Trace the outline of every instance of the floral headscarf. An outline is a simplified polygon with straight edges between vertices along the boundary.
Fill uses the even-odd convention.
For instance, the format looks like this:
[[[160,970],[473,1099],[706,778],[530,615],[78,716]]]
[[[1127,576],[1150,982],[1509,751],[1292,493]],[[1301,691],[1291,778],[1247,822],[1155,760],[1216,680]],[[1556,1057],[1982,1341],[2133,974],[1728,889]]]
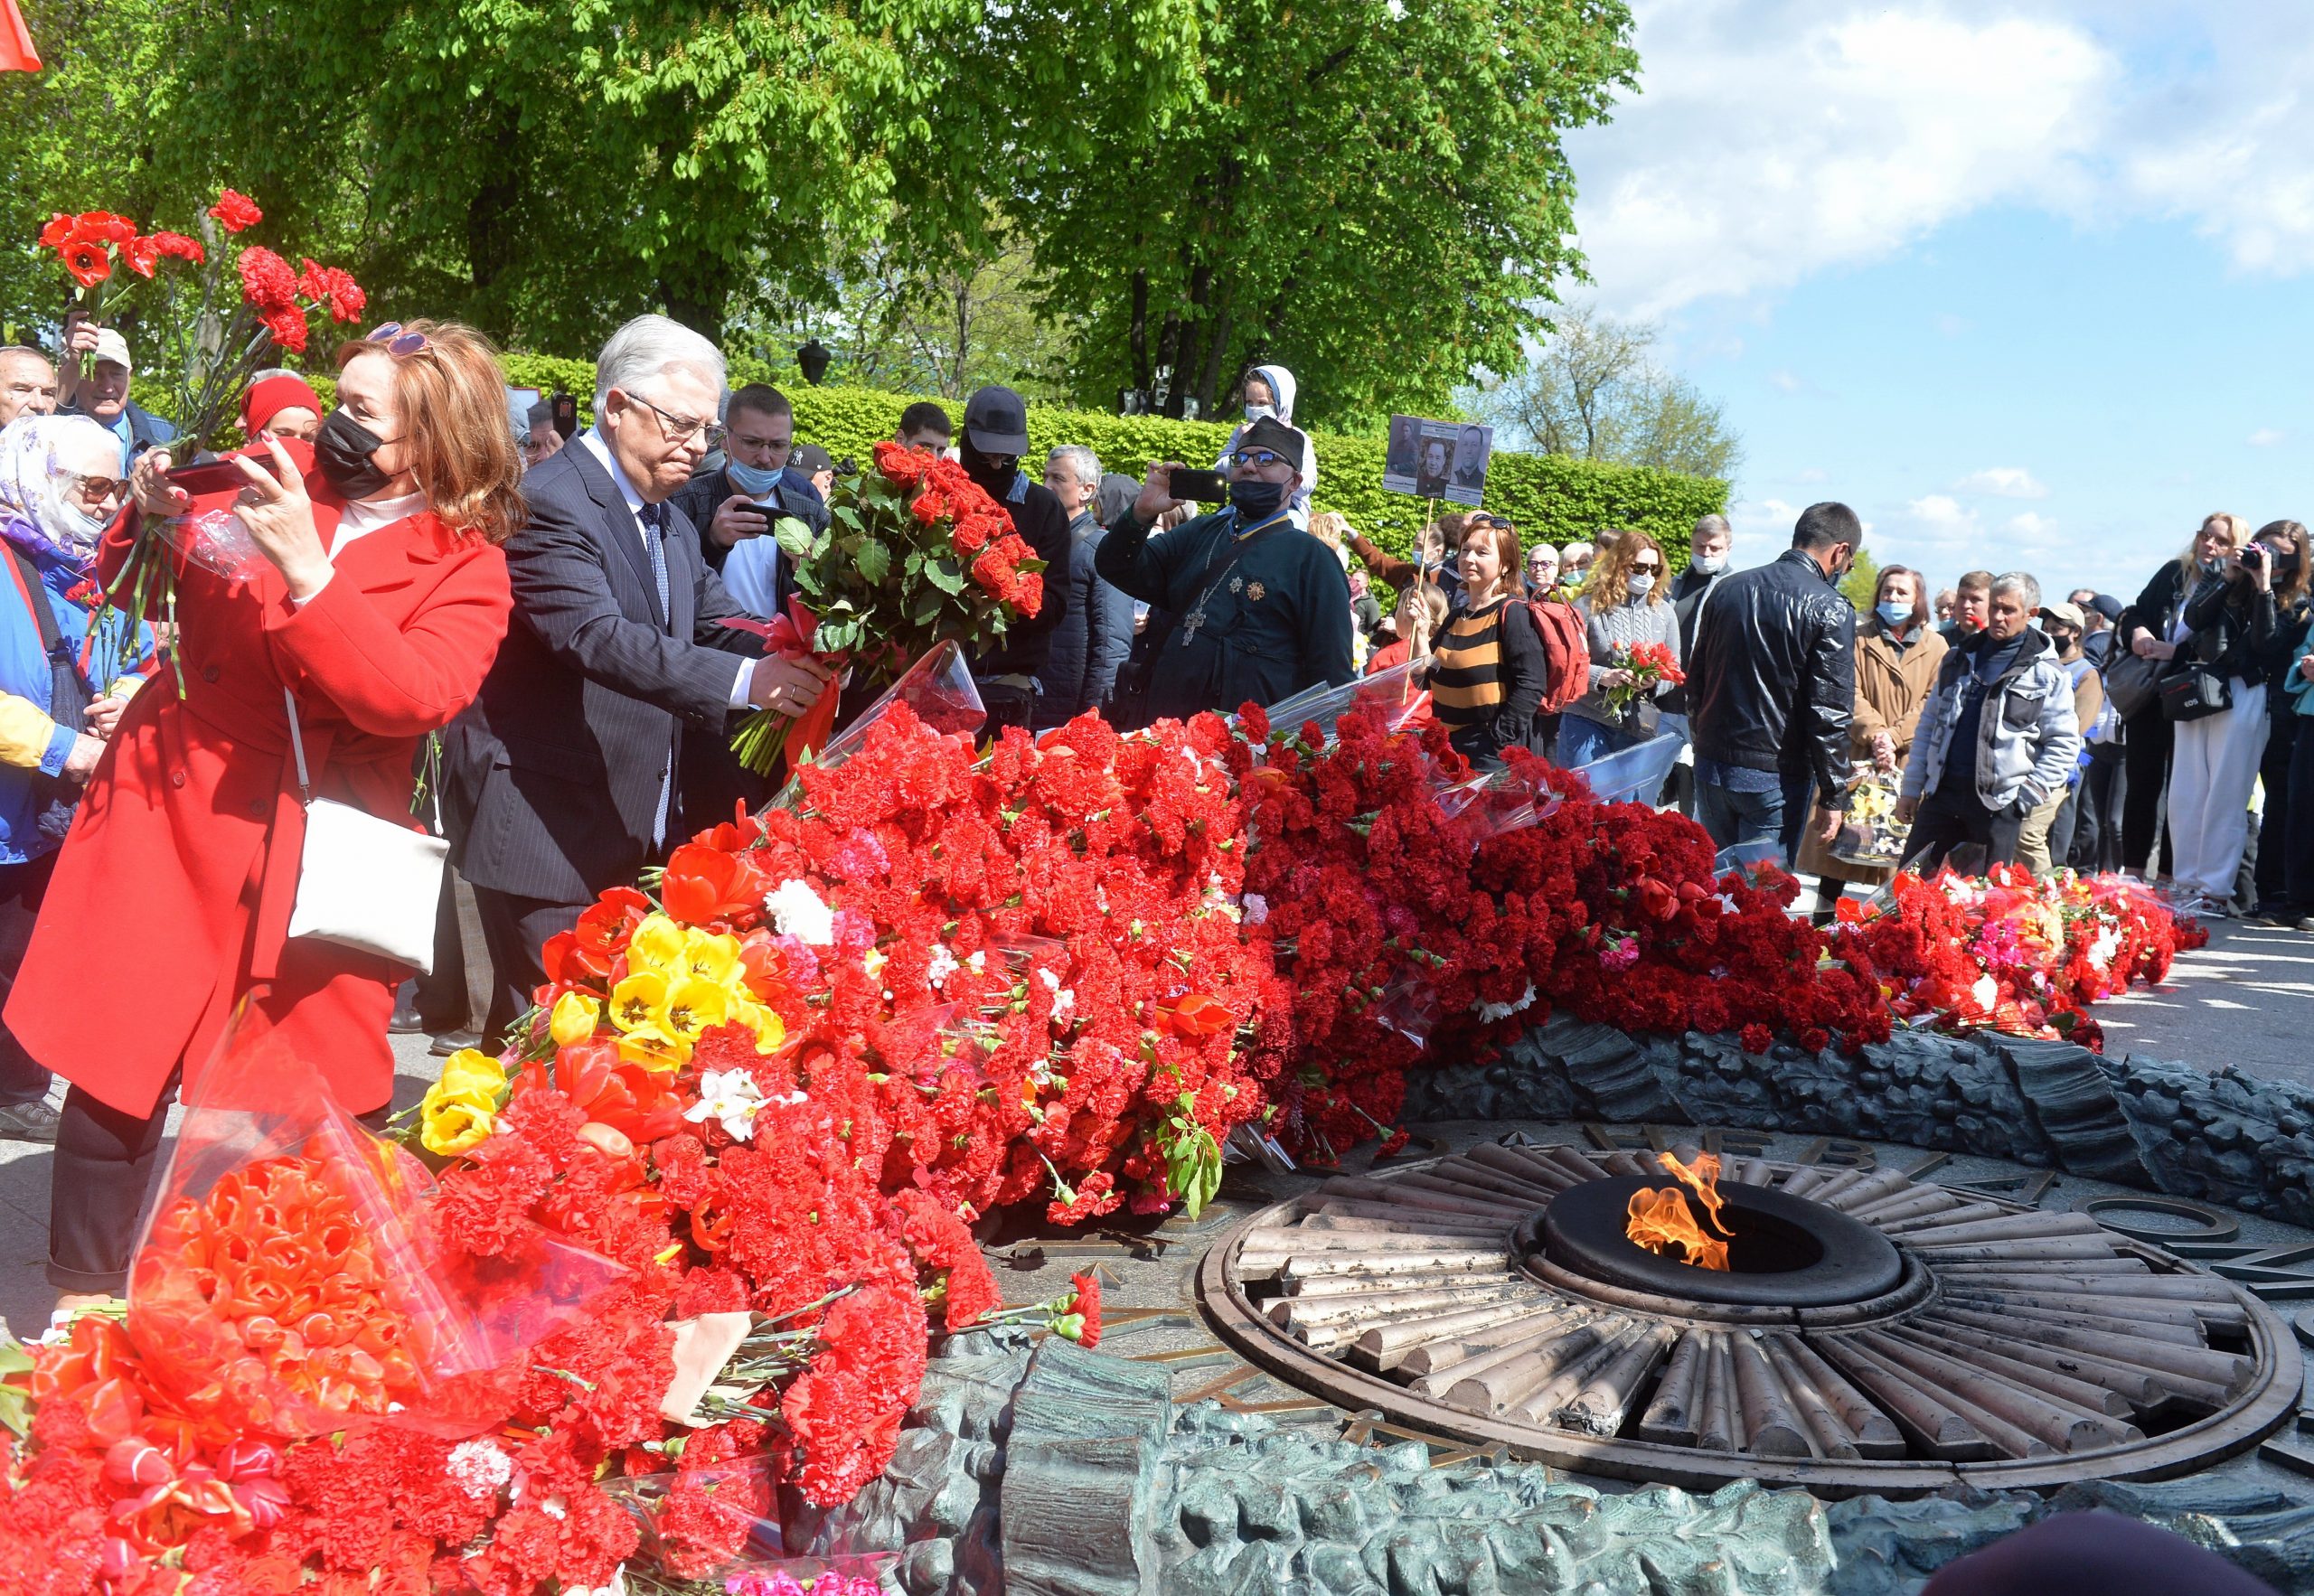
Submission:
[[[82,416],[24,415],[0,430],[0,537],[27,553],[61,561],[84,573],[89,567],[105,523],[84,512],[71,493],[71,461],[81,445],[110,448],[118,459],[118,442],[114,435],[97,421]]]

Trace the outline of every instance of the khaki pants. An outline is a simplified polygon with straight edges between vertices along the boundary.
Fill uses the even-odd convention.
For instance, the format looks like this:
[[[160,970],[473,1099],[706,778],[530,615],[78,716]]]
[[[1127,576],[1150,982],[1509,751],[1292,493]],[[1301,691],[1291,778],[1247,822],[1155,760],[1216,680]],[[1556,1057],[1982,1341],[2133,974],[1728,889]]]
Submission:
[[[2052,874],[2053,865],[2049,846],[2051,828],[2067,796],[2068,789],[2062,787],[2030,812],[2021,825],[2018,843],[2018,859],[2038,878]]]

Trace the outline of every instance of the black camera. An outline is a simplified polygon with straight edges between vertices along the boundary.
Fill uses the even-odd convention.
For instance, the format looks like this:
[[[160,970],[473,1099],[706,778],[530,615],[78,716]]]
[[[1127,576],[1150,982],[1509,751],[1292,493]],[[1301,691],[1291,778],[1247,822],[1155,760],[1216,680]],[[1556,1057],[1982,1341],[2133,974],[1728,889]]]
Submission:
[[[2245,566],[2263,566],[2268,559],[2268,551],[2262,544],[2253,542],[2243,549],[2240,555],[2240,562]]]

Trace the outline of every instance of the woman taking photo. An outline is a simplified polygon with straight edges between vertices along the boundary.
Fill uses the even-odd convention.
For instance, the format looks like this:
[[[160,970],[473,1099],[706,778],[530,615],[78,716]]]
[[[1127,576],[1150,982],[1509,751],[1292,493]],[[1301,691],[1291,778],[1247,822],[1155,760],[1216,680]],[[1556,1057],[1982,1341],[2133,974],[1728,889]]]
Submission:
[[[1632,674],[1614,662],[1641,644],[1663,645],[1677,662],[1680,655],[1680,630],[1675,608],[1669,600],[1666,563],[1659,544],[1644,531],[1624,531],[1597,557],[1583,595],[1575,603],[1585,617],[1590,663],[1588,691],[1566,708],[1560,718],[1555,762],[1566,769],[1586,765],[1655,734],[1654,718],[1639,716],[1639,701],[1620,712],[1608,702],[1608,690],[1630,686]],[[1659,696],[1674,684],[1664,682],[1653,690]]]
[[[2266,671],[2278,625],[2271,560],[2239,516],[2219,513],[2207,517],[2188,549],[2153,577],[2119,627],[2125,643],[2137,657],[2161,662],[2165,685],[2192,673],[2205,684],[2204,709],[2184,718],[2160,700],[2130,719],[2125,846],[2131,864],[2141,864],[2151,846],[2151,799],[2159,794],[2159,772],[2151,771],[2141,789],[2136,745],[2146,713],[2168,717],[2165,728],[2173,741],[2168,801],[2168,878],[2189,895],[2194,912],[2226,917],[2247,834],[2247,810],[2266,736]]]
[[[2308,630],[2309,615],[2309,533],[2302,523],[2285,520],[2269,523],[2258,531],[2256,541],[2266,548],[2277,609],[2277,630],[2266,659],[2266,708],[2269,729],[2258,772],[2263,797],[2254,876],[2257,917],[2273,925],[2292,925],[2314,911],[2314,903],[2294,908],[2287,878],[2288,836],[2291,806],[2314,804],[2314,792],[2293,785],[2293,758],[2302,725],[2291,687],[2301,652],[2295,645]]]
[[[63,1106],[53,1172],[48,1277],[67,1309],[120,1293],[173,1087],[195,1084],[241,995],[351,1113],[388,1105],[394,1075],[386,1028],[402,967],[332,942],[286,935],[297,889],[306,816],[290,746],[289,690],[315,794],[409,826],[416,740],[447,724],[475,694],[504,633],[512,604],[501,544],[521,525],[520,468],[494,350],[471,328],[425,323],[388,326],[339,352],[338,406],[321,428],[311,471],[278,440],[236,462],[245,485],[218,497],[240,516],[261,558],[234,580],[186,563],[176,577],[183,697],[169,681],[137,693],[91,778],[5,1019],[33,1056],[73,1084]],[[142,456],[133,477],[135,505],[104,540],[99,576],[119,569],[142,519],[184,513],[192,502],[165,478],[166,454]],[[129,913],[152,934],[122,957],[120,918]]]
[[[1892,779],[1904,769],[1923,709],[1933,690],[1949,645],[1930,615],[1924,577],[1907,567],[1889,566],[1879,573],[1873,611],[1859,625],[1856,643],[1856,692],[1850,735],[1851,760]],[[1820,877],[1816,917],[1830,917],[1848,881],[1873,886],[1892,878],[1896,865],[1858,864],[1836,858],[1820,836],[1823,812],[1820,805],[1801,847],[1797,870]]]
[[[1541,634],[1519,596],[1521,566],[1519,543],[1512,527],[1483,513],[1472,515],[1462,533],[1460,565],[1463,593],[1443,632],[1432,640],[1433,666],[1428,680],[1435,719],[1448,728],[1452,745],[1482,772],[1502,768],[1504,749],[1520,746],[1540,753],[1538,715],[1548,680]]]

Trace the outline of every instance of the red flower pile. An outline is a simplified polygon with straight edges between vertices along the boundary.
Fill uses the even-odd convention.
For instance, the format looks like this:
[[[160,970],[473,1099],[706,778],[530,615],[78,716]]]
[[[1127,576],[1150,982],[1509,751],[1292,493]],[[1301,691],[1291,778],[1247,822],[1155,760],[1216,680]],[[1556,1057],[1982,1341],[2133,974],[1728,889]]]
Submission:
[[[1687,820],[1591,799],[1581,779],[1528,758],[1480,780],[1437,731],[1395,731],[1366,710],[1273,735],[1258,709],[1122,737],[1091,716],[1035,739],[1011,729],[984,753],[898,709],[838,765],[805,765],[787,805],[713,828],[674,851],[651,895],[614,889],[546,950],[550,980],[495,1091],[488,1061],[468,1060],[423,1126],[448,1153],[430,1220],[445,1256],[518,1270],[538,1227],[626,1266],[624,1284],[466,1394],[487,1416],[449,1440],[350,1402],[342,1434],[305,1440],[231,1425],[160,1381],[120,1328],[89,1321],[33,1356],[32,1442],[0,1468],[0,1534],[55,1591],[285,1591],[308,1574],[347,1589],[476,1590],[509,1596],[607,1583],[622,1559],[646,1557],[681,1579],[724,1573],[786,1487],[819,1505],[847,1499],[888,1465],[935,1334],[1011,1317],[1097,1343],[1101,1281],[1084,1274],[1056,1301],[1007,1310],[968,1227],[994,1208],[1035,1203],[1053,1223],[1203,1204],[1218,1182],[1221,1143],[1246,1126],[1322,1161],[1395,1126],[1408,1066],[1483,1056],[1556,1009],[1637,1030],[1736,1032],[1758,1049],[1783,1031],[1811,1048],[1886,1037],[1891,1013],[1948,1001],[1968,971],[1941,955],[1948,943],[2079,1000],[2160,970],[2178,935],[2157,904],[2100,883],[2046,905],[2020,882],[1900,884],[1898,909],[1824,934],[1789,915],[1790,878],[1715,874],[1711,843]],[[313,1205],[248,1204],[240,1192],[198,1216],[165,1215],[161,1267],[192,1272],[259,1359],[279,1327],[338,1346],[257,1285],[276,1274],[328,1291],[319,1258],[358,1256]],[[746,1331],[702,1389],[676,1380],[709,1316],[739,1315]],[[234,1248],[289,1250],[257,1271]],[[928,465],[912,488],[945,494]]]
[[[1964,878],[1945,870],[1930,879],[1900,873],[1890,885],[1891,902],[1875,909],[1848,900],[1840,904],[1839,945],[1844,957],[1886,985],[1894,1012],[1913,1022],[1951,1030],[1989,1028],[2018,1035],[2067,1038],[2102,1051],[2102,1032],[2086,1007],[2139,982],[2157,986],[2166,976],[2177,951],[2205,945],[2207,934],[2194,921],[2180,922],[2142,883],[2114,876],[2084,877],[2069,872],[2042,880],[2018,865],[1996,865],[1986,878]]]

